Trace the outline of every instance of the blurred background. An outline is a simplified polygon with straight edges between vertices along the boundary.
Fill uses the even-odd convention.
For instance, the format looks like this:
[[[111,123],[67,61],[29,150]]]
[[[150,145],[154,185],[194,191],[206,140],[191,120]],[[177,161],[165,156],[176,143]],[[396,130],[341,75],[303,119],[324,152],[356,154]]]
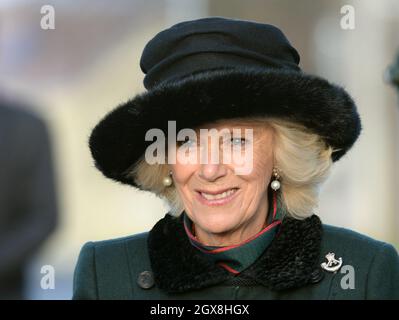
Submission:
[[[345,227],[391,243],[399,250],[399,116],[398,89],[389,83],[387,68],[394,66],[399,47],[399,2],[395,0],[320,1],[306,0],[216,0],[83,0],[77,1],[55,0],[0,0],[0,97],[6,111],[0,113],[0,156],[0,166],[0,272],[6,275],[0,278],[0,288],[16,276],[21,288],[14,296],[27,299],[71,299],[73,271],[81,246],[87,241],[114,238],[149,230],[167,211],[167,207],[156,196],[105,179],[93,166],[87,144],[90,131],[106,112],[144,90],[139,62],[143,47],[157,32],[183,20],[212,16],[222,16],[274,24],[281,28],[301,55],[301,66],[304,71],[324,77],[345,87],[357,102],[364,128],[358,143],[342,160],[335,164],[331,177],[322,188],[318,213],[324,222]],[[341,7],[351,5],[355,11],[354,29],[343,29]],[[54,29],[42,29],[41,21],[48,11],[40,12],[45,4],[54,8]],[[43,283],[43,277],[53,273],[55,281]],[[21,215],[9,217],[14,209]],[[32,182],[36,176],[39,182]]]

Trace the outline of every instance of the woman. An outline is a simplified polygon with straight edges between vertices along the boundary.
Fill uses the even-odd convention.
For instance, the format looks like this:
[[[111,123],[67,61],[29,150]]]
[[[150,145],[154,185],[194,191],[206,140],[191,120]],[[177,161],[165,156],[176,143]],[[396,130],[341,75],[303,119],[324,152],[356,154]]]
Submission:
[[[145,47],[140,64],[145,76],[144,83],[147,91],[110,112],[93,130],[89,143],[96,167],[107,177],[143,190],[148,190],[167,200],[171,209],[150,231],[119,239],[85,244],[79,256],[74,279],[74,299],[378,299],[399,297],[399,262],[397,253],[392,246],[345,229],[324,225],[313,211],[317,204],[318,187],[329,175],[332,163],[339,160],[352,146],[360,134],[361,125],[355,104],[343,89],[320,78],[303,73],[299,68],[299,56],[280,30],[271,25],[215,17],[180,23],[156,35]]]

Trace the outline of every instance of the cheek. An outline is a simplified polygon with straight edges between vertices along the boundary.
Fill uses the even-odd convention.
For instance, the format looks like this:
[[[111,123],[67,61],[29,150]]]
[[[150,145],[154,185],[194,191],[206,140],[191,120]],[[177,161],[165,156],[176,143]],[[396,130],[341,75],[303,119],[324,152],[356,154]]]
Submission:
[[[187,184],[197,169],[196,166],[192,165],[183,164],[175,163],[177,164],[172,164],[171,167],[173,178],[174,184],[175,182],[176,187],[180,188]]]
[[[253,161],[252,170],[249,174],[241,176],[243,180],[251,183],[251,185],[258,187],[267,184],[270,179],[272,174],[273,164],[273,154],[270,150],[263,147],[254,148],[253,157]]]

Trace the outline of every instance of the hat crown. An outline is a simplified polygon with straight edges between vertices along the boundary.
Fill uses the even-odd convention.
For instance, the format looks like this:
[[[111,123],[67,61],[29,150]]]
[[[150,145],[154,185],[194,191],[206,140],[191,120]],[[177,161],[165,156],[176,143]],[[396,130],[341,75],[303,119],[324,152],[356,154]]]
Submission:
[[[216,69],[235,68],[280,68],[300,71],[299,65],[300,57],[295,48],[291,46],[288,40],[280,29],[272,25],[250,21],[230,19],[219,17],[210,17],[189,21],[181,22],[159,33],[148,42],[143,51],[140,62],[140,67],[146,75],[144,79],[144,86],[149,89],[163,82],[200,72]]]

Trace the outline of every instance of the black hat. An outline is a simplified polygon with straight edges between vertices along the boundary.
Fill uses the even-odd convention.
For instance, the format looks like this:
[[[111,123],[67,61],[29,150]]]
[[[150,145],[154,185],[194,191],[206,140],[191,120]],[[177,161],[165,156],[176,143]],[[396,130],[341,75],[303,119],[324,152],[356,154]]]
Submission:
[[[141,69],[145,73],[144,84],[147,91],[120,105],[105,116],[94,128],[90,137],[89,144],[97,168],[108,178],[138,187],[127,173],[144,154],[147,146],[153,142],[145,141],[145,133],[152,128],[158,128],[167,133],[168,120],[176,120],[176,129],[187,128],[194,128],[199,125],[221,119],[237,118],[257,116],[278,117],[302,124],[319,135],[335,150],[332,155],[332,160],[336,161],[342,157],[355,142],[361,132],[361,122],[354,102],[344,89],[321,78],[303,73],[299,67],[299,55],[279,29],[272,25],[217,17],[212,17],[179,23],[157,34],[145,47],[140,62]]]

